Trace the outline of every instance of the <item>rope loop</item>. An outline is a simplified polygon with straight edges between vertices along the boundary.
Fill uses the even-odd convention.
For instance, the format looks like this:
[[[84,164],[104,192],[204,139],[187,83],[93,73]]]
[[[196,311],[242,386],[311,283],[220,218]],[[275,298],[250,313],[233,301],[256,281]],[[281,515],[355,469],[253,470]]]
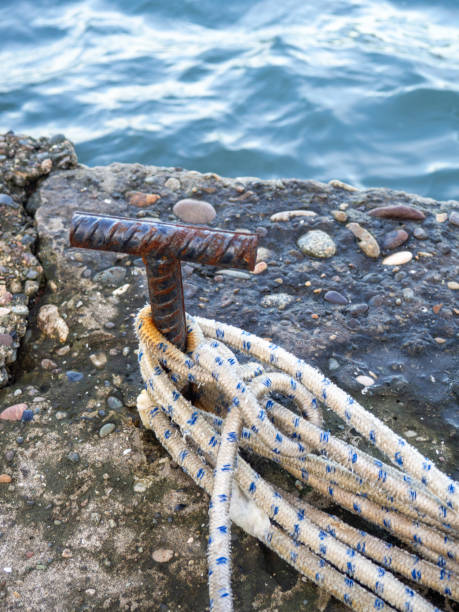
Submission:
[[[410,611],[432,611],[437,609],[412,588],[413,582],[433,589],[450,599],[459,600],[458,485],[421,454],[317,370],[276,345],[240,329],[200,317],[187,316],[187,348],[183,353],[166,340],[153,324],[149,305],[137,313],[136,330],[139,341],[139,364],[145,386],[138,399],[138,408],[143,424],[151,430],[185,472],[210,495],[208,553],[210,610],[225,612],[232,611],[230,531],[232,521],[265,544],[312,581],[354,610],[383,609]],[[357,529],[264,480],[239,453],[240,449],[266,457],[335,503],[386,531],[399,542],[397,546]],[[323,428],[322,405],[332,410],[393,462],[389,465],[349,444]],[[186,398],[191,384],[193,401]],[[409,580],[408,585],[393,573]]]

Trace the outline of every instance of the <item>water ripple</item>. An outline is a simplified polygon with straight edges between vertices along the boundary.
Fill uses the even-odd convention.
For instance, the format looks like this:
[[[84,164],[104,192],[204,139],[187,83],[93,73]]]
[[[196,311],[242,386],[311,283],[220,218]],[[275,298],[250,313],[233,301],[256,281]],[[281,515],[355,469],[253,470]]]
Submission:
[[[440,198],[459,198],[459,82],[459,8],[454,0],[439,0],[433,9],[428,1],[326,0],[314,6],[297,0],[219,3],[209,0],[171,0],[167,3],[140,0],[63,0],[3,0],[0,9],[0,30],[2,37],[0,87],[1,128],[36,134],[63,132],[76,142],[81,162],[96,165],[117,160],[180,166],[227,175],[293,176],[323,180],[338,178],[361,186],[386,185]]]

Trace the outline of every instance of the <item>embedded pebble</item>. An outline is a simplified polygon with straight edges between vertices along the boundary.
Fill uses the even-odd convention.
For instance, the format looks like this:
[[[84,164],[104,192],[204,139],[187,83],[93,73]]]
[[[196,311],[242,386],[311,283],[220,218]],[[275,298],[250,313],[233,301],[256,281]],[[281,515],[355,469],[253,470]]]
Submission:
[[[107,357],[105,353],[103,352],[100,352],[96,353],[90,354],[89,358],[91,362],[95,367],[100,369],[104,367],[106,365],[107,361]]]
[[[153,560],[159,563],[164,563],[168,562],[172,559],[174,554],[173,550],[167,549],[156,549],[152,554],[152,556]]]
[[[13,346],[13,337],[9,334],[0,334],[0,346]]]
[[[43,173],[48,174],[49,174],[52,169],[53,165],[53,163],[51,159],[50,158],[46,158],[41,162],[40,167]]]
[[[444,223],[447,219],[448,218],[448,214],[445,212],[441,212],[443,213],[438,213],[435,215],[436,219],[436,221],[440,223]]]
[[[332,179],[334,180],[330,180],[328,184],[333,187],[342,189],[349,192],[355,192],[359,191],[359,189],[351,185],[341,181],[337,179]]]
[[[334,358],[330,358],[329,361],[329,368],[331,372],[340,368],[340,365],[338,361]]]
[[[18,208],[18,204],[16,204],[12,198],[8,195],[3,193],[0,193],[0,205],[4,205],[13,207],[14,208]]]
[[[216,274],[227,276],[234,278],[241,279],[250,279],[251,275],[245,272],[237,270],[227,269],[217,270]]]
[[[331,213],[334,219],[339,222],[343,223],[347,221],[348,217],[347,213],[341,210],[332,210]]]
[[[69,333],[69,329],[66,323],[60,314],[56,305],[52,304],[46,304],[40,308],[37,319],[37,324],[40,330],[46,335],[52,338],[56,338],[61,342],[65,342]]]
[[[413,236],[417,239],[420,240],[424,240],[428,238],[428,235],[425,229],[421,227],[416,227],[413,232]]]
[[[267,270],[268,266],[266,262],[262,261],[259,261],[255,266],[252,272],[256,275],[261,273]]]
[[[122,401],[115,396],[109,396],[106,401],[107,401],[107,406],[112,410],[118,410],[124,407]]]
[[[380,249],[378,244],[376,240],[370,232],[362,227],[357,223],[352,222],[347,224],[345,228],[349,229],[358,240],[358,245],[363,252],[369,257],[375,258],[379,257],[380,253]]]
[[[359,383],[366,387],[373,385],[376,381],[374,379],[368,376],[362,375],[358,375],[355,380]]]
[[[119,266],[114,266],[95,274],[94,279],[95,283],[100,283],[107,286],[117,286],[121,284],[124,279],[126,275],[126,268]]]
[[[408,430],[404,432],[404,436],[407,438],[411,438],[417,436],[417,432],[413,430]]]
[[[10,314],[12,309],[4,307],[0,307],[0,317],[3,317]]]
[[[106,437],[114,431],[116,427],[114,423],[106,423],[100,428],[99,433],[99,437],[102,438]]]
[[[403,298],[405,301],[409,302],[413,301],[415,296],[414,292],[412,288],[406,287],[408,288],[404,288],[402,292]]]
[[[22,282],[17,279],[13,279],[10,284],[9,287],[10,291],[14,294],[21,293],[22,291]]]
[[[57,364],[53,361],[51,359],[45,358],[41,360],[40,364],[43,370],[52,370],[56,368],[57,368]]]
[[[389,256],[385,258],[382,262],[383,265],[388,265],[392,266],[401,265],[405,264],[411,261],[413,256],[410,251],[400,251]]]
[[[73,463],[78,463],[80,460],[80,456],[78,452],[72,451],[67,454],[67,458]]]
[[[29,297],[34,295],[38,291],[39,287],[39,283],[35,281],[31,280],[27,280],[25,283],[24,291],[25,295]]]
[[[112,291],[112,295],[117,296],[124,295],[122,294],[126,293],[130,286],[130,284],[128,283],[126,284],[125,284]]]
[[[140,479],[135,482],[135,483],[133,487],[134,492],[140,493],[144,493],[149,487],[150,486],[150,482],[144,479]]]
[[[154,204],[161,198],[158,194],[148,194],[140,192],[131,192],[128,194],[129,200],[129,204],[140,208],[144,208]]]
[[[271,215],[270,220],[272,222],[284,222],[288,221],[293,218],[298,217],[304,216],[309,217],[315,216],[318,214],[316,212],[308,210],[286,210],[288,211],[283,211],[275,213],[276,214]]]
[[[179,180],[173,177],[171,177],[165,182],[164,186],[168,189],[172,191],[177,191],[181,188],[181,184]]]
[[[55,351],[57,355],[62,356],[63,356],[69,353],[70,351],[70,346],[68,345],[64,345],[64,346],[59,348]]]
[[[28,405],[25,403],[21,403],[12,405],[3,410],[0,414],[0,420],[20,421],[22,418],[24,412],[28,409]]]
[[[383,295],[374,295],[376,296],[372,296],[369,300],[369,305],[375,307],[381,306],[384,302],[384,298]]]
[[[336,246],[332,238],[326,233],[320,230],[311,230],[300,237],[296,243],[303,254],[319,258],[329,258],[336,254]]]
[[[349,308],[349,312],[352,316],[356,317],[366,313],[369,309],[369,308],[368,304],[364,303],[358,303],[360,304],[355,304],[350,306]]]
[[[26,278],[30,280],[35,280],[39,277],[39,273],[37,269],[32,269],[34,268],[27,270]]]
[[[3,473],[4,474],[0,474],[0,484],[7,484],[12,482],[12,479],[10,475]]]
[[[406,231],[402,229],[397,229],[399,230],[394,230],[388,233],[384,236],[383,243],[383,249],[394,249],[400,246],[405,243],[409,239],[409,235]]]
[[[63,411],[57,411],[55,415],[55,418],[60,421],[61,420],[65,419],[68,415],[67,412]]]
[[[420,220],[425,219],[425,214],[421,211],[412,207],[404,205],[390,205],[388,206],[378,207],[371,210],[368,215],[381,218],[401,219]]]
[[[29,422],[34,419],[34,414],[33,410],[29,409],[25,409],[22,415],[21,421],[24,422]]]
[[[262,306],[266,308],[271,307],[276,307],[280,310],[284,310],[290,303],[294,301],[294,297],[286,293],[280,293],[276,294],[269,294],[263,297],[260,302]]]
[[[327,291],[324,295],[324,299],[328,302],[335,304],[344,305],[348,303],[348,299],[340,293],[332,290],[333,291]]]
[[[6,286],[4,285],[0,285],[0,306],[4,306],[8,305],[11,301],[13,296],[10,292],[6,290]]]
[[[64,558],[71,558],[73,555],[72,551],[68,548],[66,548],[62,551],[61,556]]]
[[[270,259],[273,255],[272,251],[264,247],[258,247],[257,251],[256,260],[257,263],[261,261],[265,261]]]
[[[207,224],[212,222],[216,215],[215,209],[209,202],[189,198],[178,201],[173,208],[173,212],[178,218],[187,223]]]
[[[448,288],[452,290],[459,290],[459,283],[455,281],[449,281],[447,284]]]
[[[78,382],[84,378],[84,374],[80,372],[71,370],[67,371],[66,372],[67,377],[70,382]]]
[[[20,316],[26,316],[29,314],[29,310],[27,306],[19,304],[20,305],[13,306],[11,309],[12,312]]]
[[[450,213],[449,218],[449,222],[454,225],[457,226],[459,226],[459,212],[455,211],[454,211]]]

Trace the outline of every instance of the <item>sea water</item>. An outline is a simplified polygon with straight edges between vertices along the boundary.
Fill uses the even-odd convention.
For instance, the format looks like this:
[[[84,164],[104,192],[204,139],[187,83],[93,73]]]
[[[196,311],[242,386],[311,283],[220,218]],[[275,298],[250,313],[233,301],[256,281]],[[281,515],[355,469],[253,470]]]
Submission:
[[[75,143],[80,162],[97,166],[115,161],[182,167],[229,176],[288,177],[311,178],[324,181],[336,178],[361,187],[386,186],[440,199],[459,199],[459,0],[226,0],[0,0],[0,130],[28,133],[35,136],[63,133]]]

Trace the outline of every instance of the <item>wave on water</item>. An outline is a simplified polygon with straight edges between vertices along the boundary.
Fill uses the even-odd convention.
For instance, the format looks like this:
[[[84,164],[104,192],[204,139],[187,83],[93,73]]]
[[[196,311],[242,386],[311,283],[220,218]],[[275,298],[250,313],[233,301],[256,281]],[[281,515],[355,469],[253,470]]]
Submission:
[[[4,0],[0,7],[0,28],[3,44],[0,49],[0,127],[34,135],[64,133],[75,142],[81,162],[92,165],[121,161],[185,167],[229,176],[294,177],[326,180],[337,178],[359,186],[386,186],[415,192],[441,199],[459,199],[459,6],[455,1],[441,0],[434,7],[423,1],[327,0],[317,4],[298,0],[218,3],[207,0],[172,0],[166,3],[143,0],[62,0]]]

